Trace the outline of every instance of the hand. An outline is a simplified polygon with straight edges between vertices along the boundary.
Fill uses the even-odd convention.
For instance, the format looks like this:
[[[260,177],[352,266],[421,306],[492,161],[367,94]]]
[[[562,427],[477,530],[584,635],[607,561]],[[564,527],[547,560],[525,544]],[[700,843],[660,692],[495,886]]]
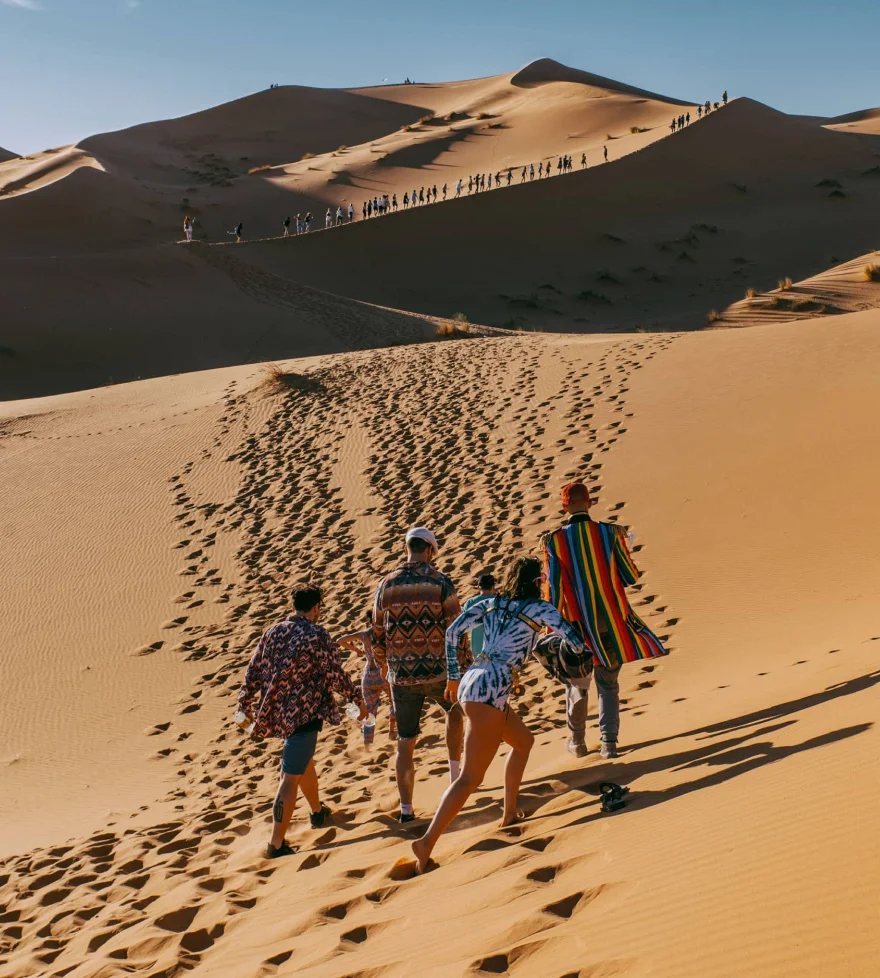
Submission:
[[[444,695],[445,699],[452,704],[458,703],[458,696],[459,680],[447,680],[446,689]]]

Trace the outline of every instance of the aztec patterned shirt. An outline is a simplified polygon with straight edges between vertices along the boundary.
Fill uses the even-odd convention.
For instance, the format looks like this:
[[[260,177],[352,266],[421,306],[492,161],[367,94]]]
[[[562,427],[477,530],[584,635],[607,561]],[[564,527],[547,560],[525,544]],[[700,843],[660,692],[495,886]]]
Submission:
[[[414,685],[446,679],[445,637],[447,628],[459,615],[461,608],[452,581],[427,562],[408,562],[391,574],[379,585],[375,597],[371,638],[374,656],[377,662],[388,667],[387,682],[400,686]],[[471,662],[468,637],[463,635],[457,653],[464,669]]]
[[[341,665],[338,647],[324,628],[300,615],[293,615],[283,621],[272,626],[263,634],[251,658],[239,696],[237,708],[255,720],[253,738],[288,737],[298,728],[314,720],[323,720],[334,724],[340,722],[340,712],[332,694],[336,692],[346,699],[361,702],[361,693],[350,680]]]

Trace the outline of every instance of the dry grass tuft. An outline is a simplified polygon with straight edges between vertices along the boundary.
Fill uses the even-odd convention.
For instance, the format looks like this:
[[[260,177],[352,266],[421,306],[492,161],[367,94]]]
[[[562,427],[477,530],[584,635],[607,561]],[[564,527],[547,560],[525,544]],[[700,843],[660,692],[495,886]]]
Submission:
[[[457,312],[451,320],[446,320],[438,324],[436,334],[438,338],[461,338],[469,336],[471,327],[467,316],[461,312]]]
[[[874,263],[870,263],[865,266],[863,272],[865,281],[872,282],[880,282],[880,266]]]
[[[749,300],[756,298],[758,295],[758,291],[754,288],[749,287],[746,291],[745,298]]]
[[[637,126],[632,126],[630,130],[630,134],[638,134],[650,131],[646,128]]]
[[[712,324],[722,320],[722,314],[714,309],[709,312],[707,319],[708,323]]]
[[[319,392],[324,390],[324,385],[317,379],[309,376],[289,371],[277,363],[271,362],[263,365],[262,371],[264,379],[259,386],[268,394],[279,394],[294,390],[309,392]]]
[[[781,291],[790,291],[793,287],[793,283],[791,277],[786,277],[778,281],[778,289]]]
[[[316,155],[310,152],[306,152],[299,158],[302,160],[306,160],[313,159]]]
[[[249,175],[250,174],[256,174],[269,171],[272,169],[272,165],[262,165],[255,167],[251,168],[247,171]]]

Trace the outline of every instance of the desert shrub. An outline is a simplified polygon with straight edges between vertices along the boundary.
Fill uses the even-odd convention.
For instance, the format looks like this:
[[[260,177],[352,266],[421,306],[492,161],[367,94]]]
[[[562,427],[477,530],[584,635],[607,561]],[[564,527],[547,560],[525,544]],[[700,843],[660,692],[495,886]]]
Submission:
[[[617,244],[624,244],[626,240],[612,233],[606,233],[602,236],[607,240]]]
[[[465,333],[469,332],[470,328],[470,324],[467,316],[462,312],[456,312],[453,317],[453,323],[458,330]]]
[[[347,146],[344,144],[340,144],[342,145],[338,146],[337,151],[339,153],[345,152],[347,150]]]
[[[478,113],[476,118],[479,120],[485,120],[493,118],[493,114],[485,111]]]
[[[616,137],[609,133],[606,133],[606,141],[611,141],[615,139]]]
[[[264,391],[270,394],[295,390],[313,393],[322,392],[325,388],[321,381],[314,377],[289,371],[277,363],[271,362],[263,365],[262,372],[264,378],[260,386]]]
[[[790,277],[786,277],[778,281],[778,287],[780,291],[789,291],[792,289],[793,285],[792,279]]]
[[[880,265],[873,263],[869,263],[864,268],[863,272],[865,281],[872,282],[880,282]]]
[[[436,335],[443,338],[452,337],[464,337],[470,334],[470,324],[466,315],[462,312],[458,312],[453,316],[451,320],[446,320],[439,323],[436,329]]]
[[[650,129],[637,126],[632,126],[630,130],[630,134],[638,134],[650,131],[648,130]]]
[[[710,324],[717,322],[722,320],[722,314],[714,309],[709,312],[707,319]]]
[[[816,185],[817,188],[841,188],[842,184],[838,180],[831,178],[826,178],[819,181]]]
[[[248,169],[248,174],[255,174],[265,172],[270,170],[273,168],[269,165],[263,165],[255,167]]]
[[[745,298],[750,300],[756,298],[758,295],[758,291],[754,288],[749,287],[746,291]]]
[[[434,112],[425,115],[419,118],[418,124],[426,124],[432,122],[434,119]]]
[[[306,152],[299,158],[302,160],[306,160],[313,159],[315,155],[316,154],[314,154],[310,152]]]

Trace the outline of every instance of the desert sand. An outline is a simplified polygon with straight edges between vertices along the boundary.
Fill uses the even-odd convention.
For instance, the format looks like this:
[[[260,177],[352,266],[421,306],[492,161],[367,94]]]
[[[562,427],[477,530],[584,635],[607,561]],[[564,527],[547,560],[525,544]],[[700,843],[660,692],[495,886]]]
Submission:
[[[0,340],[2,665],[8,707],[0,715],[0,978],[212,975],[359,978],[508,974],[523,978],[863,976],[876,970],[880,869],[877,711],[880,706],[880,538],[875,488],[880,472],[880,285],[863,274],[875,262],[868,205],[878,194],[871,133],[838,131],[742,99],[668,139],[680,103],[545,61],[494,79],[331,93],[285,87],[187,118],[93,138],[24,170],[35,175],[0,199],[0,216],[46,226],[0,260],[9,310]],[[290,584],[307,573],[321,579],[332,634],[359,626],[377,580],[398,562],[407,526],[430,524],[444,544],[438,563],[470,595],[474,574],[526,549],[560,522],[559,487],[576,475],[591,484],[598,516],[630,527],[643,574],[633,603],[673,651],[667,659],[624,667],[621,759],[567,754],[563,690],[532,662],[515,707],[538,736],[521,794],[526,821],[500,831],[502,756],[435,852],[436,870],[412,879],[409,844],[424,823],[400,826],[385,714],[368,754],[353,723],[324,729],[317,756],[322,793],[335,815],[316,832],[298,809],[289,838],[301,851],[284,861],[263,859],[277,768],[276,745],[250,742],[231,721],[243,669],[261,630],[287,612]],[[206,148],[273,166],[203,190],[269,216],[285,200],[325,203],[330,172],[345,162],[363,194],[382,172],[362,148],[405,153],[388,179],[426,183],[459,152],[473,168],[489,168],[488,139],[511,160],[572,132],[595,152],[614,125],[612,163],[551,179],[289,241],[183,246],[162,238],[184,160]],[[447,780],[441,721],[432,712],[417,754],[416,812],[430,817]],[[632,789],[624,811],[602,815],[597,784],[610,778]],[[601,315],[576,314],[575,288],[607,292]],[[305,116],[299,132],[278,125],[274,99]],[[458,310],[475,324],[449,339],[436,332]],[[538,294],[505,329],[505,299]],[[506,128],[452,138],[446,129],[500,121]],[[79,210],[109,206],[102,232]],[[417,120],[465,112],[447,128]]]

